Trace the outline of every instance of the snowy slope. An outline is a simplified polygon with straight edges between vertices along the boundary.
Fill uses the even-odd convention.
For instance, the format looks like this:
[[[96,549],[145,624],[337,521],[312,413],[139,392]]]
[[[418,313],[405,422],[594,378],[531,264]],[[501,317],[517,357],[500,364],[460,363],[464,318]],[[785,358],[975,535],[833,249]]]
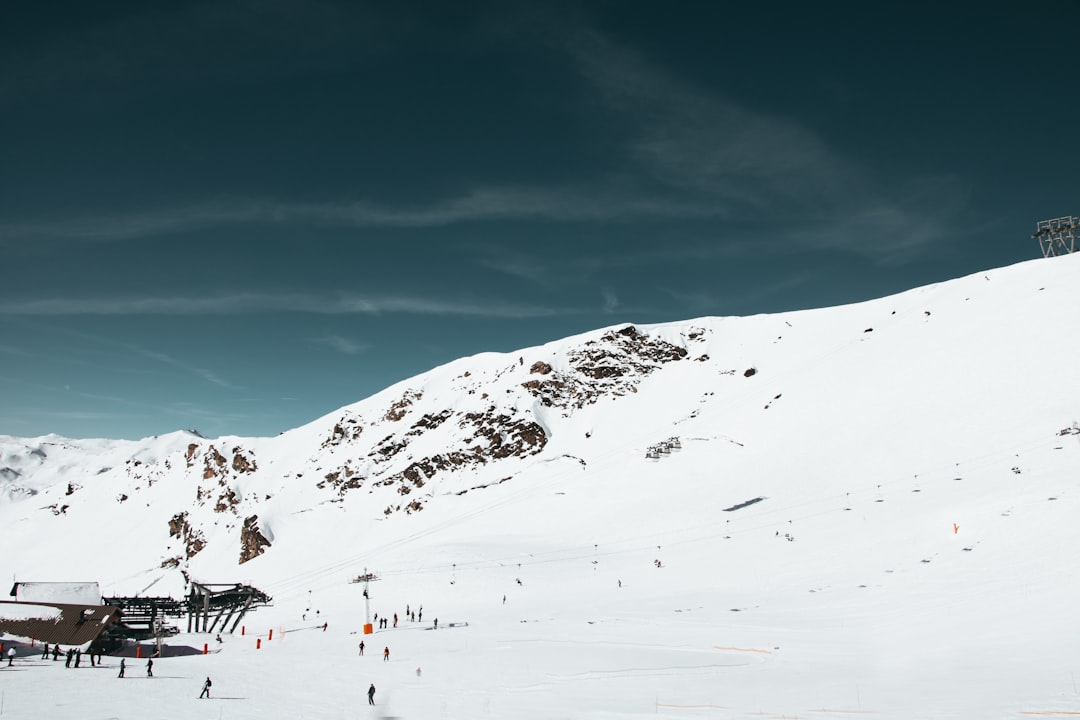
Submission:
[[[266,644],[256,651],[250,635],[226,637],[220,654],[163,660],[182,681],[94,689],[78,706],[55,699],[59,716],[130,717],[141,702],[161,703],[163,717],[354,717],[369,681],[380,687],[375,712],[404,717],[823,717],[1013,717],[1025,712],[1080,712],[1073,616],[1080,588],[1077,571],[1080,387],[1068,370],[1080,347],[1075,301],[1080,257],[1028,262],[852,306],[745,318],[707,318],[654,326],[623,324],[514,353],[474,355],[429,372],[275,438],[201,438],[184,432],[138,441],[0,438],[0,515],[5,541],[0,570],[19,580],[97,580],[106,594],[181,594],[186,576],[205,582],[250,582],[276,598],[246,621]],[[392,661],[355,656],[363,612],[358,586],[347,582],[366,568],[378,572],[371,609],[384,615],[425,604],[424,620],[368,637],[369,650],[393,644]],[[55,683],[85,682],[81,674],[27,665],[23,674],[0,674],[8,714],[27,717]],[[221,694],[241,698],[210,710],[194,698],[207,672]],[[673,436],[682,446],[651,460],[647,449]]]

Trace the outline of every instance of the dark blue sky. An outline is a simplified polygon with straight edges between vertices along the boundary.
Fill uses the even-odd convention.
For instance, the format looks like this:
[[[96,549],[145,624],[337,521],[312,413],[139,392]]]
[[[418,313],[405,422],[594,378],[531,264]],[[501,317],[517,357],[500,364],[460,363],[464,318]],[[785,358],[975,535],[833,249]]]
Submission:
[[[554,2],[344,3],[284,1],[173,4],[43,3],[3,14],[0,39],[0,434],[136,437],[193,427],[207,434],[274,435],[451,359],[484,351],[509,351],[615,323],[654,323],[710,315],[746,315],[853,302],[1040,256],[1031,234],[1038,219],[1078,213],[1080,6],[1076,2],[879,4]]]

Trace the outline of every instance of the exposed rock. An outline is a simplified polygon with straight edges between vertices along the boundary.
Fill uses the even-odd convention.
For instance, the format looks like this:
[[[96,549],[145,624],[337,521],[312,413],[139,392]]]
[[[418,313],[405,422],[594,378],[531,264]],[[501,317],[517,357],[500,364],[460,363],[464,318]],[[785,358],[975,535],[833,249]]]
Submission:
[[[232,469],[239,473],[255,472],[258,469],[254,459],[254,452],[246,451],[239,447],[233,449],[234,456],[232,463]]]
[[[361,418],[349,415],[345,415],[335,425],[330,436],[322,444],[323,448],[334,446],[354,441],[360,438],[363,431],[363,422]]]
[[[241,531],[241,549],[239,563],[242,564],[262,554],[265,548],[272,545],[261,532],[259,528],[257,515],[252,515],[245,519]]]
[[[214,446],[210,446],[209,450],[204,457],[204,468],[203,479],[210,479],[217,476],[227,465],[227,460]]]
[[[586,342],[580,349],[570,351],[567,357],[570,372],[557,373],[545,363],[534,364],[533,371],[546,376],[544,380],[534,379],[521,384],[545,406],[577,409],[596,402],[602,397],[624,395],[635,391],[635,387],[640,380],[665,364],[686,358],[688,352],[683,348],[641,333],[633,325],[609,332],[599,339]],[[542,365],[548,372],[540,372],[537,365]]]
[[[546,375],[552,373],[552,367],[548,364],[542,361],[537,361],[530,367],[530,374],[539,374]]]
[[[226,488],[224,492],[220,494],[215,504],[214,511],[220,513],[231,511],[235,513],[235,509],[239,502],[239,498],[232,488]]]
[[[198,530],[193,529],[190,525],[187,511],[174,515],[168,522],[170,537],[180,538],[185,544],[185,557],[189,559],[205,548],[206,544],[205,536]]]
[[[349,490],[362,487],[364,482],[364,478],[360,476],[358,471],[354,470],[347,461],[341,469],[326,474],[323,480],[317,483],[317,487],[321,489],[329,485],[336,489],[340,495],[343,495]]]
[[[392,404],[384,416],[385,420],[392,422],[400,421],[407,413],[409,408],[414,402],[422,397],[422,392],[409,390],[403,394],[402,398]]]

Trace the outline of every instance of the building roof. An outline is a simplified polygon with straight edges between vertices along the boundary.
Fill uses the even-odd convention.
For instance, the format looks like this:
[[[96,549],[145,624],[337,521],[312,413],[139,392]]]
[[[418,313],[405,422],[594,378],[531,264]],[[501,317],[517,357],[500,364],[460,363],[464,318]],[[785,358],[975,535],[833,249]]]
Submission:
[[[46,603],[29,603],[0,601],[0,632],[20,637],[24,637],[46,642],[72,646],[84,645],[96,639],[108,625],[118,620],[119,610],[113,606]]]
[[[20,602],[45,603],[85,604],[95,605],[100,603],[102,597],[98,582],[15,582],[9,594]]]

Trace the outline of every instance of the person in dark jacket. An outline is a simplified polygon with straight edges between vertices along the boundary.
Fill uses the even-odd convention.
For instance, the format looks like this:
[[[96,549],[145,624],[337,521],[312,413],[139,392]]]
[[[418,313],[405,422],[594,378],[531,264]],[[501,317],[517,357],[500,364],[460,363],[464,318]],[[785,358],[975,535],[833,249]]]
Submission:
[[[210,689],[212,685],[211,679],[208,676],[203,684],[202,691],[199,698],[205,697],[209,699],[210,695]]]
[[[374,705],[374,697],[376,690],[374,684],[372,683],[369,688],[367,693],[369,702],[370,705]]]
[[[125,659],[122,658],[121,660],[118,678],[124,678],[125,674],[126,664]]]
[[[152,658],[148,659],[147,668],[147,677],[153,677],[152,666],[153,668],[153,662]]]

